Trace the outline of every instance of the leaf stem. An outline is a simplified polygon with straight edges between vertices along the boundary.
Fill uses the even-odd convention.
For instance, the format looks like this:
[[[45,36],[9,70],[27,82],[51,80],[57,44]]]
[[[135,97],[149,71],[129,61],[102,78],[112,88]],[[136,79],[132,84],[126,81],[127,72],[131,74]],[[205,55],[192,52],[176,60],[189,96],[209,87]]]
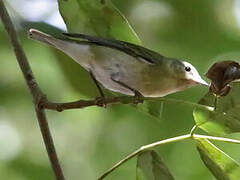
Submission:
[[[219,141],[230,143],[240,144],[240,140],[233,139],[220,137],[208,136],[204,135],[194,134],[195,130],[197,130],[197,126],[195,125],[192,129],[190,133],[185,135],[175,137],[163,140],[153,143],[143,146],[134,152],[130,154],[123,159],[117,163],[103,174],[98,180],[102,180],[103,179],[112,172],[120,166],[129,160],[138,155],[142,152],[146,150],[148,150],[163,144],[166,144],[181,141],[189,139],[195,140],[193,139],[205,139]]]
[[[190,132],[191,137],[193,137],[194,134],[198,128],[198,126],[196,125],[194,125]]]
[[[205,139],[218,141],[225,142],[229,143],[240,144],[240,140],[232,139],[231,138],[217,137],[204,135],[194,134],[193,137],[193,139]]]
[[[117,163],[103,174],[100,178],[97,179],[100,180],[101,180],[120,166],[137,155],[146,150],[148,150],[154,147],[158,146],[162,144],[165,144],[179,141],[187,139],[190,139],[191,137],[191,135],[189,134],[185,135],[184,135],[171,138],[163,140],[147,145],[143,146],[134,152],[130,154],[123,159]]]

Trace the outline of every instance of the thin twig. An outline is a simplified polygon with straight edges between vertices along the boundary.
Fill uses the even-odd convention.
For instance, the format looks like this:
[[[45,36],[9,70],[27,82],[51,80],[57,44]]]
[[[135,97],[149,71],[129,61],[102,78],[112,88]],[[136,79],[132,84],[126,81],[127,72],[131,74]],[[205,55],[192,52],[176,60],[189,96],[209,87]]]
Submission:
[[[46,109],[55,110],[60,112],[65,110],[74,109],[80,109],[92,106],[102,106],[103,104],[107,105],[110,104],[114,104],[118,103],[123,104],[130,104],[135,102],[136,101],[136,97],[130,96],[121,96],[117,97],[103,98],[99,98],[92,100],[82,100],[71,102],[65,103],[61,103],[51,102],[46,99],[48,98],[42,99],[41,106],[45,108]],[[141,97],[141,100],[148,101],[165,102],[163,103],[176,104],[187,105],[192,107],[196,107],[202,109],[206,109],[213,110],[213,107],[208,106],[190,102],[182,100],[172,99],[163,97],[161,98],[151,98]]]
[[[12,44],[19,65],[21,69],[29,89],[33,97],[36,112],[40,128],[48,155],[48,156],[50,160],[53,171],[57,180],[63,180],[65,179],[59,162],[57,156],[53,141],[48,125],[47,120],[44,109],[38,106],[40,100],[44,97],[33,75],[32,71],[22,47],[19,42],[17,35],[11,20],[3,2],[0,0],[0,17],[5,28],[8,34]]]
[[[191,137],[193,137],[194,133],[197,131],[198,127],[197,125],[194,125],[190,132]]]
[[[121,97],[103,98],[97,98],[93,100],[81,100],[72,102],[64,103],[59,103],[51,102],[46,99],[42,99],[41,106],[45,108],[46,109],[55,110],[60,112],[65,110],[72,109],[81,109],[86,107],[95,106],[101,106],[101,108],[103,104],[111,104],[116,103],[129,104],[134,102],[135,97],[133,97],[121,96]]]
[[[103,179],[112,172],[120,166],[129,160],[138,155],[143,151],[151,149],[160,145],[174,142],[181,141],[189,139],[205,139],[218,141],[230,143],[240,144],[240,140],[233,139],[227,138],[210,136],[195,134],[193,134],[196,129],[197,126],[194,126],[189,134],[184,135],[171,138],[163,140],[147,145],[143,146],[134,152],[130,154],[123,159],[117,163],[103,174],[98,180],[102,180]]]
[[[104,178],[120,166],[126,162],[139,154],[144,151],[163,144],[175,142],[183,140],[190,139],[191,137],[191,135],[189,134],[185,135],[179,136],[176,137],[163,140],[147,145],[143,146],[134,152],[130,154],[123,159],[117,163],[103,174],[98,180],[102,180]]]
[[[192,135],[194,139],[206,139],[211,140],[224,142],[236,144],[240,144],[240,140],[233,139],[229,138],[219,137],[210,136],[195,134]]]

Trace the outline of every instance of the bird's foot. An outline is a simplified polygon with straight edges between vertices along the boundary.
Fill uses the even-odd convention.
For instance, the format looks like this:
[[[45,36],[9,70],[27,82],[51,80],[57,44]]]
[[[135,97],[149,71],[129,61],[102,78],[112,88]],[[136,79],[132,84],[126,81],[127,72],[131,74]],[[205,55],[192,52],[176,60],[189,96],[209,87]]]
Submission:
[[[134,94],[134,99],[133,104],[137,104],[136,105],[140,103],[142,104],[144,102],[143,97],[143,95],[139,92],[135,90],[134,92],[135,96]]]
[[[107,104],[104,102],[105,98],[105,97],[100,96],[102,97],[97,97],[95,98],[96,104],[97,106],[107,108]]]

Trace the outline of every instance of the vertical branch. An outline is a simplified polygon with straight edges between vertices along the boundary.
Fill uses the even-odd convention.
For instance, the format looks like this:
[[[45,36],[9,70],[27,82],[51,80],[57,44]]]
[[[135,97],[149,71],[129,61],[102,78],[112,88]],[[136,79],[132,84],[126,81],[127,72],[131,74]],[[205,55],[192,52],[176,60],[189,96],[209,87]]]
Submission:
[[[45,113],[45,110],[40,108],[37,106],[35,106],[36,116],[37,114],[38,121],[42,135],[48,155],[49,159],[51,163],[52,168],[54,172],[55,176],[57,180],[63,180],[65,179],[59,162],[56,151],[54,145],[54,144],[49,128],[47,120]]]
[[[57,180],[63,180],[65,179],[57,156],[53,141],[48,125],[47,119],[45,114],[45,110],[41,107],[40,108],[39,104],[41,100],[44,96],[39,87],[33,75],[32,71],[22,47],[19,42],[17,35],[12,22],[2,0],[0,0],[0,17],[5,28],[9,36],[12,45],[19,65],[21,69],[25,79],[28,87],[33,97],[35,107],[36,115],[37,115],[38,121],[42,135],[51,165]]]

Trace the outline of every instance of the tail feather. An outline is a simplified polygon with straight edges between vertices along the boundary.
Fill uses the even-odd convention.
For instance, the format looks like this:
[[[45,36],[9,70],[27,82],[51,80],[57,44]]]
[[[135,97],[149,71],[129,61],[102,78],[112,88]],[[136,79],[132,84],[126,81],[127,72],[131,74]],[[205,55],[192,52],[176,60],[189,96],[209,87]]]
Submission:
[[[72,44],[74,44],[70,42],[70,40],[62,38],[57,38],[45,33],[40,31],[36,29],[30,29],[28,32],[29,39],[30,38],[36,40],[53,47],[58,49],[64,52],[69,55],[71,55],[68,53],[71,53],[71,49],[68,48],[72,47]],[[81,49],[80,47],[79,51]]]
[[[52,46],[56,47],[52,41],[54,41],[57,39],[53,37],[52,36],[42,32],[35,29],[30,29],[28,32],[28,34],[29,38],[40,41],[41,42],[49,45]]]
[[[66,54],[73,58],[73,59],[87,69],[88,67],[89,62],[87,62],[91,59],[92,55],[90,48],[89,50],[89,45],[85,43],[86,44],[82,43],[69,40],[71,39],[64,38],[58,39],[60,38],[56,38],[48,34],[42,32],[35,29],[30,29],[28,33],[29,37],[30,38],[39,41],[43,43],[54,47],[62,51]]]
[[[30,29],[28,32],[29,39],[30,38],[39,41],[43,43],[54,47],[62,51],[71,56],[75,55],[73,53],[78,50],[81,51],[81,47],[80,43],[78,46],[76,43],[72,43],[70,40],[64,39],[66,40],[62,39],[56,38],[50,35],[35,29]]]

